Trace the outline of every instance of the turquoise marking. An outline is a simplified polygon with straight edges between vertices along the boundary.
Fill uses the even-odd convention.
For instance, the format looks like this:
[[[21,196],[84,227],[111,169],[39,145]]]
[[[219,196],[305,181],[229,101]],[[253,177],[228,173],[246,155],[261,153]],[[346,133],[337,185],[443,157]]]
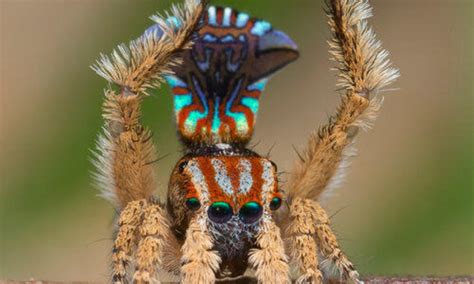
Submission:
[[[239,13],[237,17],[236,23],[236,27],[241,28],[245,27],[247,24],[249,19],[249,15],[244,13]]]
[[[268,81],[268,78],[264,78],[248,86],[247,89],[249,91],[258,91],[262,92],[264,89]]]
[[[180,112],[183,108],[192,104],[192,95],[190,94],[185,94],[181,95],[174,95],[174,106],[175,112],[176,114]]]
[[[212,130],[211,128],[212,133],[216,133],[217,134],[221,125],[221,121],[219,117],[219,112],[220,98],[216,98],[214,109],[214,115],[212,125]]]
[[[171,87],[172,88],[178,87],[187,88],[187,84],[183,81],[177,77],[173,75],[168,75],[164,77],[167,82]]]
[[[216,8],[217,7],[212,6],[208,8],[208,22],[210,25],[217,26]]]
[[[231,18],[232,9],[228,7],[224,9],[224,13],[222,26],[224,27],[228,27],[230,26]]]
[[[189,134],[191,134],[195,132],[198,120],[202,119],[206,117],[207,117],[207,112],[201,113],[198,111],[192,111],[186,119],[184,124],[186,129]]]
[[[248,133],[249,127],[248,122],[245,115],[242,113],[227,112],[227,115],[232,118],[233,118],[236,123],[236,127],[239,134],[243,135]]]
[[[247,119],[245,115],[245,114],[239,112],[235,113],[231,111],[231,108],[237,96],[239,91],[240,91],[242,80],[239,80],[236,87],[234,89],[229,100],[227,101],[225,115],[226,113],[226,116],[230,117],[235,120],[236,125],[236,129],[239,135],[244,135],[248,133],[249,129],[249,127]]]
[[[256,98],[247,97],[243,97],[241,101],[241,104],[247,107],[256,115],[259,109],[259,100],[255,99]]]
[[[263,21],[257,21],[254,25],[254,26],[251,30],[251,34],[255,35],[256,36],[262,36],[266,33],[271,29],[271,25],[269,22]]]
[[[209,111],[206,99],[196,79],[194,77],[193,79],[194,85],[204,107],[204,112],[200,112],[196,110],[190,112],[184,123],[184,130],[188,133],[186,134],[191,134],[195,133],[197,124],[198,121],[207,117],[209,113]]]

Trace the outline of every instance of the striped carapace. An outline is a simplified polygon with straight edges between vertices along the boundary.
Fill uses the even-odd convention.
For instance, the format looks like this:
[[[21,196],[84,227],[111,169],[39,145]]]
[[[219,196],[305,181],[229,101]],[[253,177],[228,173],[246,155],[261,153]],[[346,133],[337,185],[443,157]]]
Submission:
[[[245,255],[252,246],[252,239],[257,231],[262,218],[270,218],[272,211],[277,210],[282,202],[282,194],[279,190],[276,165],[268,159],[260,156],[251,150],[240,148],[227,144],[215,144],[201,147],[189,153],[178,162],[171,176],[168,194],[168,207],[173,217],[173,226],[177,232],[184,232],[194,211],[201,209],[207,213],[208,219],[207,225],[218,243],[218,247],[222,258],[222,273],[228,273],[238,275],[246,266],[246,262],[241,265],[235,265],[238,259]]]

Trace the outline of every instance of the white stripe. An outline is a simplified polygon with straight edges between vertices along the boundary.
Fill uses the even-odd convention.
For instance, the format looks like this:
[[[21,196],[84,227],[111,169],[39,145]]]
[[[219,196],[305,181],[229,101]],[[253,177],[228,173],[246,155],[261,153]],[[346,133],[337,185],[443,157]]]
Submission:
[[[208,22],[210,25],[217,26],[216,8],[217,7],[212,6],[208,8]]]
[[[231,18],[232,9],[228,7],[224,9],[224,14],[222,26],[224,27],[228,27],[230,26]]]
[[[250,190],[252,186],[253,182],[253,178],[251,173],[252,169],[251,163],[246,159],[241,159],[239,165],[240,176],[240,180],[239,189],[240,193],[248,193]]]
[[[273,172],[273,167],[272,165],[269,161],[261,159],[263,160],[261,162],[263,167],[262,178],[264,182],[262,188],[262,197],[264,205],[266,205],[270,200],[272,196],[271,197],[271,192],[273,192],[275,184],[275,178]]]
[[[208,186],[206,182],[205,177],[202,172],[197,161],[193,160],[191,160],[186,168],[186,170],[191,177],[191,181],[195,187],[203,202],[209,202],[209,194]]]
[[[218,184],[220,187],[227,195],[232,196],[234,192],[233,191],[232,184],[227,172],[225,165],[221,160],[217,159],[212,159],[211,162],[214,168],[215,174],[215,179]]]

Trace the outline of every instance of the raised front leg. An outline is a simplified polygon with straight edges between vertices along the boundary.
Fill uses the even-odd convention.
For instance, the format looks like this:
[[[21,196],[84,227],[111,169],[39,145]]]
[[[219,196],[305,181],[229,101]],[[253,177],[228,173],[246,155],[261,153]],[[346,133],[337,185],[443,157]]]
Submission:
[[[256,271],[256,275],[259,283],[290,283],[289,276],[289,269],[287,261],[287,256],[285,255],[284,244],[278,227],[269,217],[265,217],[262,221],[261,231],[257,234],[257,244],[258,248],[250,250],[249,262]]]
[[[180,272],[181,272],[181,283],[199,283],[201,284],[214,283],[216,278],[215,273],[219,268],[220,258],[217,252],[212,250],[213,246],[213,239],[206,226],[206,217],[203,212],[192,219],[186,233],[186,238],[182,248],[182,264]]]
[[[285,229],[289,250],[301,273],[298,282],[321,282],[316,249],[327,259],[334,262],[343,279],[357,279],[358,275],[353,266],[341,250],[329,225],[329,220],[325,212],[317,203],[323,192],[330,190],[338,186],[343,178],[349,160],[354,154],[354,139],[360,129],[368,130],[375,120],[383,101],[382,93],[385,87],[392,83],[399,75],[398,70],[392,67],[386,51],[382,49],[380,42],[375,38],[375,34],[366,21],[371,15],[371,8],[367,1],[347,0],[327,0],[328,21],[332,34],[329,44],[331,57],[337,63],[338,85],[343,93],[341,101],[334,116],[330,117],[329,122],[310,137],[307,147],[298,160],[287,184],[287,208],[276,216],[278,224]]]

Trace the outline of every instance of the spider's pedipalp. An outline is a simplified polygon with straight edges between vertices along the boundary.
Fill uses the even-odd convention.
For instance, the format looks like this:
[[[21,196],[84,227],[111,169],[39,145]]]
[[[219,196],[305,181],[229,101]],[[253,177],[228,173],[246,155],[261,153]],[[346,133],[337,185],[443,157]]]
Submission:
[[[186,233],[186,238],[184,243],[182,246],[182,256],[181,260],[182,264],[180,272],[181,272],[181,283],[194,283],[211,284],[215,282],[216,278],[215,274],[219,268],[221,259],[217,251],[212,250],[214,245],[213,239],[206,226],[206,216],[204,212],[201,212],[191,220]]]
[[[265,217],[262,221],[261,229],[257,236],[257,242],[258,248],[252,249],[249,255],[249,264],[254,268],[257,279],[259,283],[273,283],[284,284],[291,283],[289,276],[289,271],[288,260],[284,250],[284,244],[278,227],[271,218]]]

